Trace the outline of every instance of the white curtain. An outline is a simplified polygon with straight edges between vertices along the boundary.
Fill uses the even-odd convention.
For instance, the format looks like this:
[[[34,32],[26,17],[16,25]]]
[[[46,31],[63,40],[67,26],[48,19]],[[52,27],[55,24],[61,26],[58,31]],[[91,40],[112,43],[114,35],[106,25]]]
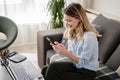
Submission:
[[[67,5],[74,2],[76,3],[80,3],[83,7],[86,5],[86,0],[66,0]]]
[[[0,0],[0,16],[5,16],[11,19],[17,24],[18,28],[18,35],[16,40],[13,44],[13,46],[25,45],[32,44],[36,44],[37,40],[36,41],[37,35],[37,31],[39,30],[43,30],[48,29],[48,25],[50,17],[47,13],[47,9],[46,8],[48,0]]]
[[[37,42],[37,31],[42,30],[44,30],[49,29],[48,25],[50,20],[50,16],[47,12],[47,4],[49,0],[0,0],[0,16],[5,16],[11,19],[17,24],[18,28],[18,34],[17,38],[13,44],[12,46],[19,46],[23,45],[36,44]],[[70,3],[75,2],[79,2],[83,4],[83,1],[85,0],[65,0],[67,5]]]

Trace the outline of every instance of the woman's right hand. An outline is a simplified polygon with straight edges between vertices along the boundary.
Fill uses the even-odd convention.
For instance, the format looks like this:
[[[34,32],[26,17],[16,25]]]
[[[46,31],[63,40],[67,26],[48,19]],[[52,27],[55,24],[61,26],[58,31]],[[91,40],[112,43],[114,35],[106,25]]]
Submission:
[[[54,44],[51,44],[54,50],[60,54],[62,54],[66,56],[68,55],[66,54],[68,51],[66,47],[62,44],[58,42],[54,42]]]
[[[50,44],[55,51],[56,51],[55,48],[55,46],[59,44],[59,42],[55,41],[53,45],[53,43],[50,43]]]

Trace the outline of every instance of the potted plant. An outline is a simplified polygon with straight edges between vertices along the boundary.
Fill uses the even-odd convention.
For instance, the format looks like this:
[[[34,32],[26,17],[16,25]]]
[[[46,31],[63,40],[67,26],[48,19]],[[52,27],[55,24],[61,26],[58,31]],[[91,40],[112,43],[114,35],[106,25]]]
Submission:
[[[49,0],[48,4],[47,5],[48,12],[50,12],[51,18],[50,23],[50,27],[53,28],[58,28],[63,27],[63,19],[62,10],[64,7],[65,1],[63,0]]]

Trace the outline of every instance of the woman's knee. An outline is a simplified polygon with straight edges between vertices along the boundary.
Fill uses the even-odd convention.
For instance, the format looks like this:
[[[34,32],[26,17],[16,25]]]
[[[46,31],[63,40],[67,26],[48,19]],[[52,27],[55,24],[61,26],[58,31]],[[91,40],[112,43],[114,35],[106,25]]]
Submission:
[[[73,64],[74,63],[64,62],[53,62],[49,65],[49,69],[52,69],[50,70],[54,69],[56,71],[61,72],[68,71],[72,71],[76,69]]]
[[[57,62],[53,62],[49,65],[49,69],[52,69],[50,68],[54,69],[60,64]]]
[[[51,68],[57,69],[56,68],[58,69],[63,67],[65,67],[63,66],[67,64],[64,62],[53,62],[48,66]]]

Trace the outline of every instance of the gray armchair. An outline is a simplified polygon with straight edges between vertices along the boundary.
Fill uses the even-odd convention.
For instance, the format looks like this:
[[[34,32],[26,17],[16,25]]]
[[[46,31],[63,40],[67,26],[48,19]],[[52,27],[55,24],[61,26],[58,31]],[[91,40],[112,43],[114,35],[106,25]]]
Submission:
[[[120,66],[120,22],[103,16],[102,14],[98,15],[95,19],[96,20],[93,20],[92,24],[100,26],[95,28],[100,32],[100,34],[103,36],[98,38],[99,44],[99,57],[100,67],[97,73],[97,75],[96,79],[101,80],[116,80],[120,79],[120,77],[116,74],[115,70]],[[59,41],[59,43],[62,39],[62,35],[64,31],[64,28],[59,28],[61,29],[56,29],[41,31],[38,32],[37,36],[37,40],[38,44],[37,42],[38,56],[38,63],[41,68],[44,65],[49,63],[49,58],[54,54],[56,53],[52,50],[52,48],[49,44],[49,42],[44,38],[47,36],[48,36],[54,40]]]
[[[56,53],[53,51],[51,45],[50,47],[50,43],[46,40],[46,37],[50,37],[52,39],[50,40],[61,42],[63,33],[65,29],[63,28],[59,28],[55,29],[52,29],[48,30],[38,31],[37,36],[37,47],[38,59],[38,63],[41,68],[42,66],[49,63],[49,59],[48,61],[49,58],[46,58],[51,56]]]

